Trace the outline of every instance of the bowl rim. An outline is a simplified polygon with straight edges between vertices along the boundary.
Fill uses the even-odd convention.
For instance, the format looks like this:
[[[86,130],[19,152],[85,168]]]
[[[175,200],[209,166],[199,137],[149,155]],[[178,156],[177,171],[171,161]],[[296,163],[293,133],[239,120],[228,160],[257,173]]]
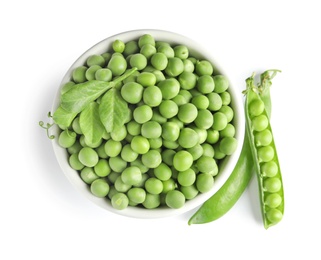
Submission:
[[[149,219],[173,216],[183,214],[200,206],[222,187],[232,172],[236,164],[240,154],[244,139],[245,131],[245,117],[243,111],[243,104],[241,92],[238,93],[233,80],[217,60],[213,58],[213,53],[199,43],[181,34],[169,31],[156,29],[138,29],[122,32],[105,38],[88,49],[76,59],[65,74],[58,89],[52,105],[52,111],[55,111],[59,104],[60,100],[60,90],[64,84],[69,80],[75,67],[83,65],[89,56],[95,54],[100,54],[110,49],[113,41],[119,39],[125,42],[132,40],[137,40],[142,34],[150,34],[158,41],[166,41],[172,44],[183,44],[187,46],[191,54],[196,55],[198,59],[207,59],[215,66],[216,72],[225,75],[228,79],[230,84],[229,89],[232,99],[231,105],[234,111],[234,123],[236,132],[235,137],[238,141],[238,145],[236,151],[226,159],[221,167],[219,174],[215,178],[215,182],[213,188],[208,192],[197,195],[194,199],[186,201],[185,205],[181,208],[177,209],[165,208],[148,209],[137,207],[128,207],[123,210],[117,210],[112,207],[109,199],[96,197],[90,192],[89,185],[82,181],[77,171],[73,169],[69,166],[66,149],[59,146],[58,142],[58,138],[53,138],[52,143],[53,149],[58,163],[64,174],[72,185],[82,194],[95,204],[113,213],[124,216],[136,218]],[[59,130],[58,126],[54,125],[50,130],[50,134],[58,136]]]

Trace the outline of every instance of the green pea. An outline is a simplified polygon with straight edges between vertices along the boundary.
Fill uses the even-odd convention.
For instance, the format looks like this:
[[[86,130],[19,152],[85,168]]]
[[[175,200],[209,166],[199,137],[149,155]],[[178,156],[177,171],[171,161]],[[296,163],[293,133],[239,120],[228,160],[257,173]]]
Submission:
[[[158,86],[151,86],[146,88],[145,89],[143,93],[143,100],[145,104],[151,107],[154,107],[159,106],[162,101],[162,93]]]
[[[90,186],[90,189],[93,195],[94,195],[101,198],[106,197],[109,191],[109,184],[103,179],[97,179],[92,182]]]
[[[86,63],[88,67],[95,65],[97,65],[101,67],[105,66],[105,58],[101,55],[90,55],[92,56],[88,57]]]
[[[272,193],[277,192],[281,189],[282,184],[280,179],[276,177],[269,177],[271,178],[266,178],[263,183],[263,188],[264,186],[265,191],[270,192]]]
[[[179,126],[176,123],[172,122],[167,122],[162,125],[162,136],[164,140],[172,141],[176,141],[177,140],[179,136],[180,130]]]
[[[178,111],[179,110],[177,105],[174,101],[170,100],[166,100],[162,102],[159,107],[159,111],[162,116],[166,118],[171,118],[177,115]]]
[[[196,180],[196,176],[195,172],[191,169],[187,169],[187,170],[179,172],[177,178],[179,184],[183,186],[188,186],[192,185],[195,181]]]
[[[128,82],[124,84],[121,89],[121,95],[124,99],[126,101],[131,104],[135,104],[139,103],[142,99],[143,95],[143,87],[141,84],[134,82]]]
[[[172,190],[167,193],[165,198],[166,204],[169,207],[174,209],[178,209],[184,206],[185,202],[185,197],[183,193],[177,190]]]
[[[112,78],[112,71],[110,69],[104,68],[100,68],[102,69],[98,69],[95,73],[95,78],[96,80],[110,82]]]
[[[135,53],[137,54],[133,54],[130,58],[129,62],[131,66],[132,67],[134,68],[135,67],[139,70],[143,70],[147,65],[147,59],[144,55],[140,53]]]
[[[176,187],[176,183],[171,177],[170,179],[163,181],[162,180],[163,185],[163,189],[162,193],[165,194],[172,190],[174,190]]]
[[[197,143],[198,145],[199,140],[199,136],[198,135],[193,129],[189,128],[183,128],[180,133],[178,140],[179,145],[184,148],[189,148],[194,147]]]
[[[196,64],[195,69],[196,73],[200,76],[205,75],[212,75],[213,71],[214,70],[212,65],[209,61],[205,60],[200,60],[202,61],[197,61]]]
[[[159,138],[152,138],[148,139],[150,144],[150,148],[153,149],[157,149],[162,147],[163,143],[163,141],[161,137],[157,137]]]
[[[175,54],[173,48],[169,45],[162,45],[158,47],[157,50],[159,53],[163,53],[167,58],[173,58]]]
[[[215,159],[211,157],[206,156],[202,155],[198,160],[197,159],[196,166],[200,172],[205,173],[209,173],[216,169],[217,169],[217,165]]]
[[[111,139],[113,139],[115,141],[123,141],[127,135],[127,129],[125,125],[122,126],[117,129],[117,131],[113,131],[110,133]]]
[[[159,109],[155,109],[154,111],[153,109],[153,115],[151,119],[153,121],[155,121],[161,124],[163,124],[167,122],[168,121],[167,118],[163,117],[158,110]]]
[[[150,147],[150,145],[148,139],[142,136],[134,136],[132,140],[130,145],[131,145],[132,150],[139,154],[145,154],[149,151]]]
[[[166,79],[163,81],[159,82],[158,86],[162,93],[163,100],[164,99],[171,99],[175,97],[179,92],[180,88],[180,85],[178,81],[174,78],[168,78],[170,79]]]
[[[152,177],[152,178],[147,179],[145,183],[145,188],[148,193],[153,194],[159,194],[161,193],[163,189],[163,185],[162,181],[156,178]]]
[[[283,217],[283,215],[281,211],[277,209],[273,209],[273,208],[271,209],[266,212],[266,216],[269,221],[274,224],[278,223],[279,222],[280,222]]]
[[[253,116],[258,116],[262,114],[265,108],[264,102],[260,99],[254,99],[254,100],[250,102],[248,109],[250,115]]]
[[[174,165],[173,164],[173,159],[176,152],[174,150],[170,149],[164,149],[161,154],[163,162],[170,166]]]
[[[193,89],[196,85],[197,81],[197,76],[192,72],[186,71],[184,70],[179,76],[178,78],[180,85],[182,89],[189,90]]]
[[[77,136],[75,132],[68,130],[63,130],[59,135],[58,142],[60,146],[64,148],[68,148],[70,147],[76,142],[76,138]]]
[[[206,141],[207,143],[214,144],[218,142],[220,138],[220,134],[219,131],[211,128],[207,130],[207,134]]]
[[[112,47],[115,52],[119,53],[123,53],[125,49],[125,43],[122,41],[118,39],[116,40],[112,43]]]
[[[131,148],[131,144],[125,144],[121,152],[121,157],[124,161],[128,162],[132,162],[136,160],[139,154]]]
[[[144,202],[142,204],[145,208],[150,209],[157,208],[160,204],[160,198],[159,194],[154,194],[146,193],[146,197]]]
[[[178,95],[173,98],[172,97],[172,101],[174,101],[178,106],[179,107],[182,105],[187,104],[185,97],[182,97],[184,96],[178,94]]]
[[[273,137],[271,131],[268,129],[266,129],[262,131],[254,134],[255,141],[257,146],[267,146],[272,143]]]
[[[109,158],[109,165],[111,169],[115,172],[119,172],[118,173],[125,171],[124,170],[127,166],[127,162],[123,160],[120,156],[115,156],[117,157],[113,157]]]
[[[156,53],[152,55],[151,59],[151,63],[154,68],[161,71],[165,69],[167,67],[168,63],[168,59],[166,55],[164,53],[160,52],[156,52]]]
[[[222,100],[222,105],[229,105],[231,102],[231,96],[229,92],[225,91],[219,94]]]
[[[220,151],[224,153],[226,155],[232,155],[235,151],[237,147],[237,142],[236,138],[232,137],[225,137],[220,141],[220,145],[219,147]]]
[[[141,49],[142,47],[143,46],[147,44],[151,44],[150,45],[154,46],[156,45],[155,40],[152,35],[148,34],[143,34],[145,35],[140,36],[138,41],[138,45]]]
[[[161,161],[162,163],[162,158],[160,152],[156,150],[152,149],[154,150],[150,150],[146,153],[142,155],[142,161],[145,166],[149,168],[155,168],[160,165]]]
[[[87,69],[87,67],[85,66],[81,66],[76,68],[75,68],[72,73],[72,77],[74,82],[78,83],[82,83],[86,81],[87,80],[86,78],[86,74],[85,76]]]
[[[276,208],[281,205],[282,201],[282,197],[277,193],[272,193],[267,196],[266,195],[265,201],[265,205],[266,205],[271,208]]]
[[[81,149],[78,156],[80,162],[84,165],[88,167],[92,167],[96,165],[98,162],[99,158],[97,152],[93,149],[89,147],[85,147]]]
[[[209,106],[209,99],[204,95],[200,95],[193,97],[191,102],[199,109],[207,109]]]
[[[214,112],[213,118],[214,122],[213,123],[213,129],[217,130],[219,131],[224,129],[227,125],[228,124],[228,120],[225,114],[221,112],[216,112],[215,114]]]
[[[68,160],[69,161],[69,165],[70,165],[72,169],[76,170],[80,170],[84,168],[85,167],[83,163],[79,160],[79,153],[75,153],[71,155]]]
[[[154,86],[156,82],[156,77],[153,73],[149,72],[144,72],[140,73],[137,77],[137,82],[143,86],[146,87],[150,86]]]
[[[110,157],[115,157],[119,155],[121,151],[122,147],[122,145],[120,141],[116,141],[111,139],[105,143],[105,150],[106,154]]]
[[[140,106],[135,108],[133,114],[134,120],[138,123],[142,124],[148,121],[152,118],[153,113],[152,108],[146,105],[142,105]]]
[[[132,185],[124,183],[121,177],[121,175],[119,175],[115,181],[114,185],[115,189],[119,192],[125,193],[129,191],[128,190],[132,187]]]
[[[123,74],[126,71],[127,67],[127,63],[124,57],[120,54],[118,55],[113,55],[108,63],[107,68],[111,70],[114,77],[115,76],[119,76]]]
[[[76,140],[74,144],[71,146],[67,148],[69,154],[71,154],[78,153],[81,149],[82,147],[79,141]]]
[[[215,88],[215,92],[218,93],[222,93],[228,89],[229,85],[228,78],[227,80],[226,76],[222,75],[216,75],[212,78],[214,79]]]
[[[190,59],[184,59],[183,61],[184,67],[184,71],[187,72],[194,72],[195,67],[193,63]]]
[[[193,158],[191,154],[189,152],[182,150],[180,151],[178,151],[174,156],[173,160],[173,164],[174,168],[178,171],[184,171],[188,169],[192,166],[193,162]]]
[[[278,165],[273,161],[268,161],[270,162],[263,163],[261,169],[261,171],[264,177],[273,177],[277,174],[279,169],[278,170]]]
[[[97,176],[101,177],[105,177],[109,175],[111,172],[111,170],[107,160],[105,159],[99,159],[98,163],[94,166],[94,170]]]
[[[209,129],[213,124],[213,117],[212,113],[209,110],[205,109],[201,109],[203,110],[199,110],[197,116],[195,120],[195,124],[198,128],[203,129]]]
[[[101,66],[97,65],[93,65],[89,67],[86,71],[85,76],[88,81],[90,80],[94,80],[95,78],[95,74],[97,70],[101,69]]]
[[[186,124],[191,123],[198,118],[198,113],[199,113],[197,108],[194,104],[190,103],[187,103],[180,106],[179,109],[177,116],[181,122],[186,123]]]
[[[168,58],[168,64],[165,70],[165,72],[168,76],[175,77],[182,73],[184,70],[184,65],[181,59],[177,58],[178,57]]]
[[[232,108],[230,106],[222,105],[222,106],[219,110],[219,112],[222,112],[226,116],[228,124],[230,122],[231,122],[234,117],[234,112]]]
[[[141,47],[140,52],[140,53],[144,55],[147,59],[149,59],[156,53],[156,49],[155,46],[154,46],[151,44],[145,44]]]
[[[158,70],[155,70],[151,72],[156,76],[156,83],[158,83],[166,79],[162,71]]]
[[[257,152],[258,156],[259,162],[268,162],[272,160],[275,154],[274,149],[270,146],[264,146],[266,147],[262,147],[258,148]]]
[[[187,200],[190,200],[194,198],[198,195],[199,192],[195,185],[196,184],[189,186],[182,186],[180,189],[181,191],[184,195]]]
[[[160,124],[158,122],[154,121],[148,121],[142,125],[141,131],[142,135],[143,136],[147,138],[156,138],[160,137],[162,132],[162,128]]]
[[[140,124],[135,121],[132,121],[128,122],[126,126],[127,128],[127,132],[131,135],[133,136],[140,135],[141,131],[141,124]]]
[[[203,94],[208,94],[212,92],[213,92],[214,88],[215,87],[213,78],[209,75],[203,75],[198,78],[197,85],[198,90]]]
[[[183,59],[187,59],[189,55],[189,51],[187,47],[184,45],[178,45],[174,47],[174,56],[179,58],[183,60]]]
[[[214,149],[212,145],[208,143],[203,143],[201,146],[203,151],[202,155],[205,156],[213,158],[215,153]]]
[[[111,58],[112,54],[108,52],[104,53],[100,55],[104,58],[105,61],[105,64],[109,64],[108,63]],[[102,66],[104,66],[103,64]]]
[[[258,116],[253,118],[252,122],[252,126],[254,131],[262,131],[268,127],[269,121],[266,115],[260,115]]]
[[[81,170],[80,175],[81,178],[85,183],[90,184],[94,181],[100,177],[97,175],[92,167],[85,167]]]
[[[214,180],[213,176],[208,173],[201,173],[197,175],[196,184],[196,186],[199,191],[199,192],[204,193],[210,191],[214,185]]]
[[[172,172],[169,166],[164,163],[162,163],[154,169],[154,174],[159,180],[164,181],[165,181],[171,178],[172,174]]]
[[[127,168],[121,173],[121,179],[125,184],[130,185],[134,185],[138,184],[141,180],[142,178],[142,174],[139,168],[135,166],[131,166]]]
[[[139,48],[138,43],[136,40],[132,40],[130,41],[126,43],[125,42],[125,47],[123,53],[126,56],[130,56],[128,55],[134,54],[139,52]]]
[[[224,129],[219,132],[220,137],[234,137],[235,135],[236,130],[235,129],[234,125],[230,124],[229,122]]]
[[[113,171],[107,176],[107,180],[112,184],[116,184],[115,183],[118,178],[119,176],[120,178],[120,173],[116,172],[113,172]],[[115,186],[110,186],[113,187]]]
[[[222,105],[222,100],[219,94],[212,92],[214,93],[210,93],[207,95],[208,101],[209,99],[209,104],[208,109],[212,111],[217,111],[221,109]]]
[[[114,208],[118,210],[122,210],[128,207],[129,201],[127,196],[123,193],[117,193],[113,195],[111,199],[111,203]]]
[[[139,204],[144,202],[146,198],[146,192],[143,188],[139,188],[135,187],[133,188],[132,188],[128,191],[127,195],[130,201],[134,201],[132,202]]]

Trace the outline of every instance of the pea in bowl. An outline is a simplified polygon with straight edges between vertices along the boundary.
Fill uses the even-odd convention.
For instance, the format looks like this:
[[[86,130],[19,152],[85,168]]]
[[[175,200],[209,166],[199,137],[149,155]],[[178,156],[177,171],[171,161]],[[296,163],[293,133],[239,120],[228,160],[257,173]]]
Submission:
[[[121,33],[105,39],[93,46],[78,58],[65,75],[53,103],[53,119],[56,124],[50,130],[50,134],[55,136],[52,142],[56,157],[65,175],[75,187],[95,204],[109,211],[126,216],[140,218],[156,218],[180,214],[196,208],[218,191],[230,175],[239,157],[243,141],[245,124],[241,95],[211,53],[192,40],[176,33],[159,30],[137,30]]]

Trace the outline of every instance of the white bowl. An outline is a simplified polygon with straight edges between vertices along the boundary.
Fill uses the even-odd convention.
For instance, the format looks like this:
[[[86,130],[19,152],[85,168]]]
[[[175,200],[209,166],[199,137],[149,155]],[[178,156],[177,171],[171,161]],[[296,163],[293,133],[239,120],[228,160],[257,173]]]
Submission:
[[[168,31],[149,29],[143,30],[136,30],[124,32],[107,38],[98,43],[89,49],[77,59],[67,72],[62,81],[59,89],[53,103],[52,111],[55,111],[59,104],[60,100],[60,89],[64,84],[70,80],[73,69],[84,64],[89,56],[96,54],[101,54],[110,49],[113,41],[119,39],[125,42],[138,38],[144,34],[151,34],[157,41],[165,41],[174,44],[182,44],[186,45],[193,56],[200,59],[204,58],[210,61],[214,66],[218,73],[225,75],[229,79],[230,83],[229,91],[232,97],[232,101],[231,105],[234,111],[234,116],[233,123],[236,129],[235,137],[238,141],[238,148],[231,156],[226,157],[220,168],[220,172],[215,178],[215,182],[213,187],[209,192],[197,195],[194,199],[187,201],[183,207],[179,209],[164,208],[148,209],[130,206],[123,210],[117,210],[112,207],[110,201],[106,198],[100,198],[96,197],[91,193],[88,185],[84,183],[77,172],[69,166],[67,150],[59,146],[58,142],[59,128],[56,126],[50,129],[50,134],[54,134],[56,137],[52,142],[54,151],[60,166],[67,178],[78,191],[97,205],[111,212],[129,217],[142,218],[157,218],[182,214],[199,206],[212,196],[216,192],[221,188],[232,172],[239,157],[244,138],[245,120],[243,112],[243,105],[242,96],[239,89],[235,87],[228,73],[220,67],[220,63],[214,58],[215,54],[211,51],[207,50],[198,43],[186,37],[179,34]]]

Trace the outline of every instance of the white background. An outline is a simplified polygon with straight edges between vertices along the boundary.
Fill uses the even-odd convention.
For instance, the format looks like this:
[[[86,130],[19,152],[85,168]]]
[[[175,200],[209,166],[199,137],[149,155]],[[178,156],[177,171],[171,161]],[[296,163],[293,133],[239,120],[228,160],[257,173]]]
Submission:
[[[320,14],[319,1],[201,1],[126,1],[23,1],[1,1],[0,8],[1,45],[0,52],[1,92],[0,96],[1,134],[0,238],[1,242],[0,259],[200,259],[310,259],[321,259],[320,246],[320,188],[321,178],[320,127],[316,125],[320,120],[321,87],[320,82],[321,65]],[[239,86],[240,91],[244,89],[244,80],[255,71],[259,73],[266,69],[275,68],[283,70],[275,79],[272,89],[272,124],[282,169],[285,193],[285,215],[281,223],[267,230],[262,225],[259,206],[256,179],[252,179],[249,187],[235,206],[221,219],[205,225],[188,226],[187,222],[193,211],[180,216],[153,220],[141,220],[119,216],[97,207],[77,192],[64,176],[54,156],[51,144],[43,130],[38,125],[38,120],[45,120],[61,80],[68,68],[83,52],[96,43],[112,35],[129,30],[147,28],[168,30],[182,34],[199,42],[213,53]]]

